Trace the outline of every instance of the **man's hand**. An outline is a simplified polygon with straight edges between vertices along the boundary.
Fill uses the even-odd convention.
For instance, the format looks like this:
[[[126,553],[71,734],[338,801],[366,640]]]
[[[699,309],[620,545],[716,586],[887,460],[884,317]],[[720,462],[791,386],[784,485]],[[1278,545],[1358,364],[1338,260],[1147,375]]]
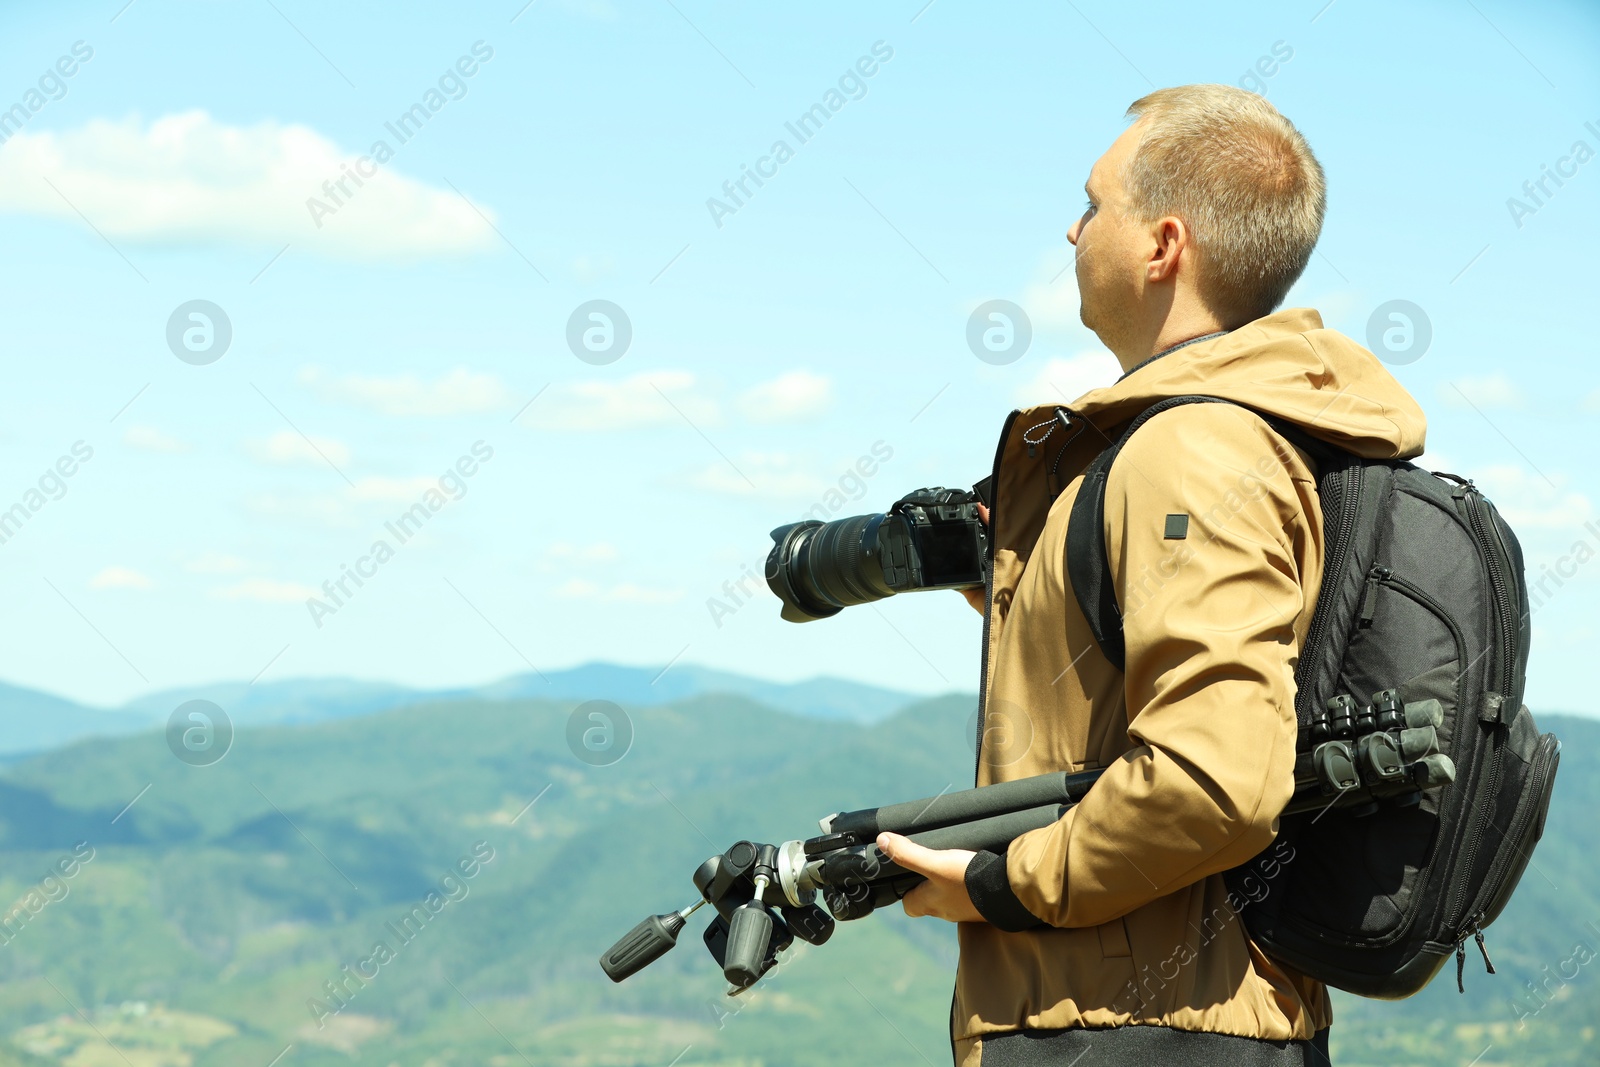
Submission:
[[[986,600],[986,589],[982,586],[958,590],[975,610],[981,614],[985,612]],[[987,529],[990,524],[990,513],[988,507],[980,503],[977,506],[979,518]]]
[[[899,834],[885,832],[878,836],[876,843],[889,859],[910,871],[925,876],[927,881],[911,890],[902,901],[907,916],[931,916],[953,922],[986,922],[971,901],[965,885],[965,872],[976,852],[961,849],[935,850],[924,847]]]

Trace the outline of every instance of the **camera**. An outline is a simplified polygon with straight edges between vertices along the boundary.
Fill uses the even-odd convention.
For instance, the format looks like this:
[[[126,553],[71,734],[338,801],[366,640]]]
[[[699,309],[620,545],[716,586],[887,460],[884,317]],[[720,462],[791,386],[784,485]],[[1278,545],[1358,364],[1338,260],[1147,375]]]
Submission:
[[[782,603],[781,618],[794,623],[830,617],[848,606],[876,601],[903,591],[968,588],[983,585],[988,535],[977,511],[985,485],[981,483],[970,491],[939,487],[916,490],[896,502],[886,513],[854,516],[827,522],[808,520],[777,528],[771,535],[775,543],[767,559],[765,573],[769,587]]]

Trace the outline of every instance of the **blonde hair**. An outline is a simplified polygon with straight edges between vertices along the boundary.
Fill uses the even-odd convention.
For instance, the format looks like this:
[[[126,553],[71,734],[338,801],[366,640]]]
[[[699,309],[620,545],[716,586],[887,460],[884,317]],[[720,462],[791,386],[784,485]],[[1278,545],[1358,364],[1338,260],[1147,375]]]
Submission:
[[[1173,214],[1188,223],[1198,255],[1197,291],[1205,306],[1227,326],[1237,326],[1272,312],[1281,304],[1307,264],[1320,233],[1326,205],[1325,175],[1304,137],[1274,106],[1252,92],[1222,84],[1200,84],[1161,89],[1136,100],[1126,115],[1146,120],[1143,134],[1122,175],[1130,215],[1145,224]]]

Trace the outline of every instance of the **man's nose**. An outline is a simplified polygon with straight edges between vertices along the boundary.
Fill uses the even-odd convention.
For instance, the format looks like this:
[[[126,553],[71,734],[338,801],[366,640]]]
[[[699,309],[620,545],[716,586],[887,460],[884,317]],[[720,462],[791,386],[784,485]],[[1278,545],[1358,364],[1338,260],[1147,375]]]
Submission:
[[[1066,236],[1070,244],[1076,246],[1081,225],[1082,220],[1081,218],[1072,224],[1067,232]]]

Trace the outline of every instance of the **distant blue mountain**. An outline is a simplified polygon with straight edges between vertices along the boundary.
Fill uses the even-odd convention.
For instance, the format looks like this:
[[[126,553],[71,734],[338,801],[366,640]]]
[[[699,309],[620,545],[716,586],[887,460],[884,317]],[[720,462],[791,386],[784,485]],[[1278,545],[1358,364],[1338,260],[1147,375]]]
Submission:
[[[921,696],[834,678],[820,677],[797,683],[778,683],[693,665],[676,664],[667,669],[591,663],[565,670],[519,674],[476,688],[422,690],[386,683],[339,678],[290,680],[255,684],[226,682],[161,691],[139,697],[114,710],[89,707],[39,691],[0,683],[0,759],[50,749],[85,737],[121,735],[160,727],[177,706],[191,699],[206,699],[224,708],[239,726],[304,723],[366,715],[417,703],[458,699],[609,700],[624,706],[654,706],[714,693],[735,694],[776,709],[812,718],[868,724],[882,720]]]
[[[519,674],[473,691],[472,695],[492,699],[610,700],[622,705],[652,706],[710,693],[725,693],[743,696],[773,708],[810,717],[867,724],[880,721],[921,696],[834,678],[820,677],[796,683],[777,683],[693,665],[674,665],[666,669],[593,663],[557,672]]]
[[[122,711],[140,718],[144,723],[163,722],[178,705],[190,699],[205,699],[217,704],[239,723],[266,724],[303,723],[370,714],[448,694],[444,691],[417,690],[394,684],[339,678],[301,679],[259,683],[225,682],[161,691],[140,697],[123,706]]]
[[[55,747],[67,741],[86,736],[109,736],[134,732],[148,725],[146,718],[118,711],[89,707],[41,691],[0,683],[0,759],[9,754],[36,752]]]

